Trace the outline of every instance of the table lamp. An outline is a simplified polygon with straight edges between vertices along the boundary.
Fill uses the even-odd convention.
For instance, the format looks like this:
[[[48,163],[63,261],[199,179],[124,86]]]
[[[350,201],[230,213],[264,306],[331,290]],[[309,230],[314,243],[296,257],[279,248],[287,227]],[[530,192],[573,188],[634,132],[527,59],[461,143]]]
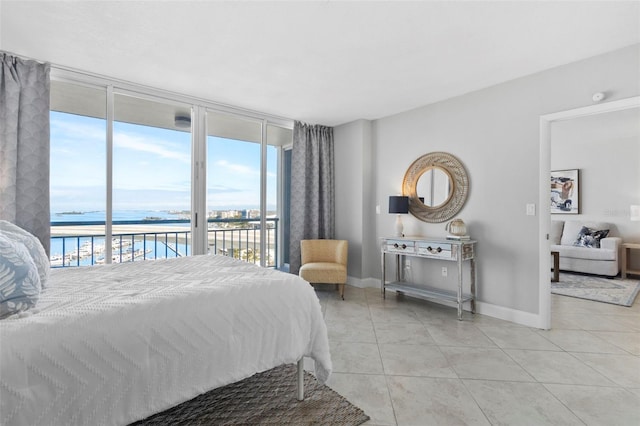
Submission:
[[[396,225],[395,237],[403,237],[403,226],[401,218],[401,214],[407,214],[409,211],[409,196],[389,196],[389,213],[393,213],[397,215],[396,221]]]

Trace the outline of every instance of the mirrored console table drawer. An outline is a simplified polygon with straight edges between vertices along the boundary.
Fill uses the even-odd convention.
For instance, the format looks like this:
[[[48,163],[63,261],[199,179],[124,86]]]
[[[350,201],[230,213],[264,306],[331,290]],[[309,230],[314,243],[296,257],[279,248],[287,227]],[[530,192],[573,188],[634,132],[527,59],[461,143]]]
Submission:
[[[402,253],[411,253],[409,254],[415,253],[415,241],[409,241],[398,239],[391,239],[385,240],[385,244],[387,252]]]
[[[452,258],[452,248],[451,244],[445,243],[429,242],[425,242],[417,241],[417,254],[422,256],[429,257],[433,257],[437,258],[448,259]]]
[[[383,238],[381,246],[382,258],[382,272],[381,287],[383,298],[387,289],[417,297],[440,300],[457,303],[458,313],[458,319],[462,320],[463,303],[470,302],[472,314],[475,312],[476,276],[475,249],[476,240],[455,240],[405,237],[397,238]],[[424,285],[405,281],[402,271],[402,259],[407,256],[456,262],[458,275],[457,290],[444,290]],[[395,255],[396,261],[395,281],[386,282],[386,254]],[[470,261],[470,294],[463,293],[463,261]]]

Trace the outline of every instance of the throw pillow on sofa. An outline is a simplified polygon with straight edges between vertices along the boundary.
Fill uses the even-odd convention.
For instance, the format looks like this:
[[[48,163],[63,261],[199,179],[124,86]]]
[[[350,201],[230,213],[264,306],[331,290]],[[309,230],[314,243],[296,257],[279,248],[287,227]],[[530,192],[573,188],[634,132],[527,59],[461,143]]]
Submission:
[[[601,230],[597,230],[593,229],[583,226],[578,234],[576,241],[574,242],[574,246],[577,246],[589,248],[600,248],[600,240],[607,237],[610,229]]]

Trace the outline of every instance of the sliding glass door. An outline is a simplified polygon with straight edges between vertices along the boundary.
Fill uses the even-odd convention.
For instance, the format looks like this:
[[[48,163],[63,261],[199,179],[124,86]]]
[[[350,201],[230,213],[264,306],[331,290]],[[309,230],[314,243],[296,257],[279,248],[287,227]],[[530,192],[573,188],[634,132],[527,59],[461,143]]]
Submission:
[[[164,102],[132,95],[115,93],[114,101],[112,183],[112,263],[135,260],[179,257],[191,254],[191,111],[191,106]]]
[[[283,147],[291,144],[292,130],[274,125],[266,121],[214,111],[207,111],[207,123],[206,168],[207,172],[206,197],[208,224],[208,252],[229,255],[254,263],[272,267],[281,267],[283,237],[280,219],[282,214],[282,159]]]
[[[116,93],[110,98],[108,87],[51,80],[51,168],[50,179],[52,267],[83,266],[191,255],[191,105],[157,100],[145,96]]]
[[[207,114],[206,165],[206,200],[208,224],[208,253],[235,257],[253,263],[274,266],[274,262],[263,256],[262,239],[265,234],[262,228],[263,207],[261,201],[262,121],[209,110]]]

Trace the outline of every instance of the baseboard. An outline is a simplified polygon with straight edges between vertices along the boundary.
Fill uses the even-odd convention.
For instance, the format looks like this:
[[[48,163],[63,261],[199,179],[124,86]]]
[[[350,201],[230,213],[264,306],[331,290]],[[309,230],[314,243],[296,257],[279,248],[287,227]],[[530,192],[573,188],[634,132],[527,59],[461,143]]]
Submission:
[[[540,328],[541,321],[538,314],[531,313],[500,306],[484,302],[476,301],[476,313],[512,322],[529,327]],[[368,278],[362,279],[349,276],[347,279],[347,284],[358,288],[380,288],[380,279]],[[467,311],[470,309],[470,304],[464,303],[464,310]],[[442,303],[448,306],[455,306],[455,304]],[[440,300],[435,302],[440,303]]]
[[[484,302],[476,301],[476,313],[512,322],[529,327],[540,328],[541,320],[538,314],[531,313],[500,306]]]
[[[381,283],[380,279],[371,278],[367,278],[363,279],[349,276],[347,278],[347,284],[359,288],[380,288]]]

